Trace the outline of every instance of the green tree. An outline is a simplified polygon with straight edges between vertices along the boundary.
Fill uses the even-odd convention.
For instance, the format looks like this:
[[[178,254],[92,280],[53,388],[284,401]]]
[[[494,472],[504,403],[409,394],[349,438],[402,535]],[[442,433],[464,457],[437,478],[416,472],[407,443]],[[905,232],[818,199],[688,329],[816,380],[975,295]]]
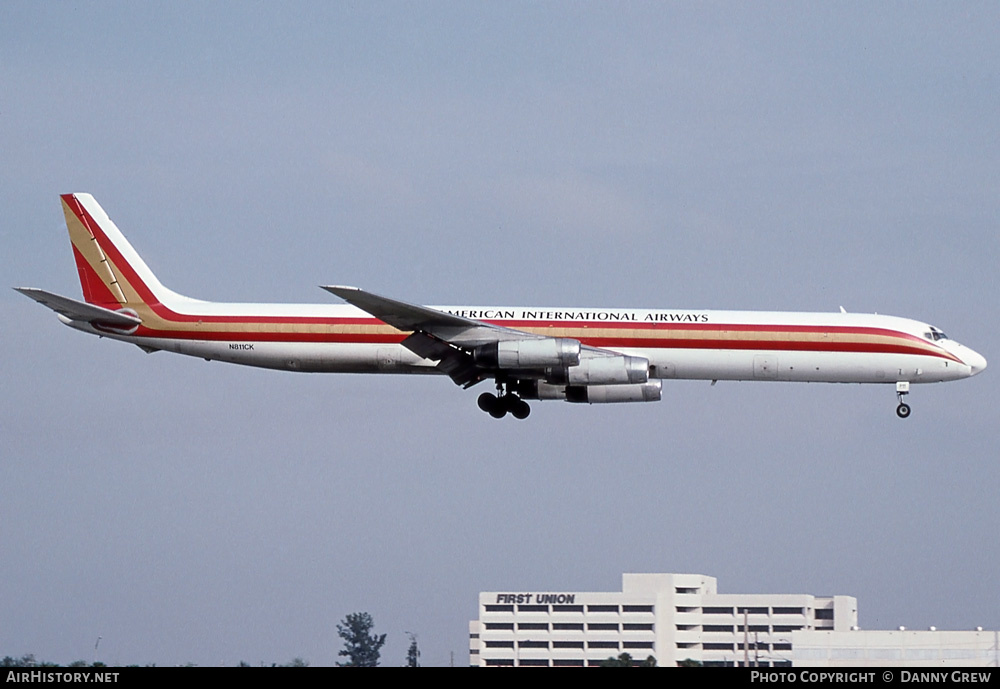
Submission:
[[[410,645],[407,652],[406,663],[406,667],[419,667],[419,657],[420,655],[415,634],[408,633],[410,640]]]
[[[601,667],[632,667],[632,658],[630,654],[626,653],[622,653],[617,657],[610,656],[601,663]]]
[[[5,656],[1,662],[0,660],[0,667],[34,667],[38,664],[33,654],[27,654],[16,659],[10,656]]]
[[[338,634],[344,641],[345,646],[337,655],[348,657],[348,661],[336,664],[341,667],[377,667],[379,662],[381,648],[384,644],[386,635],[376,636],[371,634],[373,622],[370,614],[364,612],[348,614],[343,622],[337,625]]]
[[[623,653],[616,657],[609,657],[601,663],[601,667],[656,667],[657,663],[655,657],[650,655],[643,661],[639,662],[635,661],[629,653]]]

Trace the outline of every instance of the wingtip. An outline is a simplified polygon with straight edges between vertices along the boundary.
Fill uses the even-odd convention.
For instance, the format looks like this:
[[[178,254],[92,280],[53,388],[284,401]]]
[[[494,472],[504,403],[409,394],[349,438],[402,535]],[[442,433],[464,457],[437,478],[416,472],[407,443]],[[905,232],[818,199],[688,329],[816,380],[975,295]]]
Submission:
[[[358,292],[363,291],[359,288],[354,286],[338,285],[320,285],[320,288],[339,296],[339,292]]]

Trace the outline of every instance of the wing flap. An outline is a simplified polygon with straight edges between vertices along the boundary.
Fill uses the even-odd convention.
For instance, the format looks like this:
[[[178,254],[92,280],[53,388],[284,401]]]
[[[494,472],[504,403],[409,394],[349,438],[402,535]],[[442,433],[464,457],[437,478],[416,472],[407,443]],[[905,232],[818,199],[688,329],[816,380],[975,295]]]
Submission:
[[[436,368],[449,376],[456,384],[468,387],[483,380],[483,371],[476,363],[475,358],[467,351],[451,345],[424,332],[416,331],[402,341],[401,345],[423,358],[439,362]]]

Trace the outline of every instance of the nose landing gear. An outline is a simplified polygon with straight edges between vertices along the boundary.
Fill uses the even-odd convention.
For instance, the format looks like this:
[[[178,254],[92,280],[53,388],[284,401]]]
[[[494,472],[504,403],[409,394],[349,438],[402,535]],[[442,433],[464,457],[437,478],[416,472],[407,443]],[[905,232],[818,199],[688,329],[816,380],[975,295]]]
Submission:
[[[478,398],[477,403],[480,409],[498,419],[503,418],[508,412],[517,419],[526,419],[530,413],[530,406],[523,400],[515,394],[509,391],[504,394],[504,384],[497,381],[497,394],[483,393]]]
[[[904,419],[908,417],[911,411],[910,406],[903,401],[904,396],[909,393],[909,381],[900,381],[896,383],[897,398],[899,403],[896,409],[896,413],[899,418]]]

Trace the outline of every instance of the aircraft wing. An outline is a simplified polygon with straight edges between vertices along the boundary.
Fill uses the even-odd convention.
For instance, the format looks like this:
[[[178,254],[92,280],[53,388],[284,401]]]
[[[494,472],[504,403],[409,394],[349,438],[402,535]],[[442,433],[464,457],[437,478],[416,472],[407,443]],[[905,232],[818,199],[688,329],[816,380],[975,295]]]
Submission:
[[[119,328],[131,328],[141,324],[141,318],[125,313],[107,309],[59,295],[36,288],[13,288],[17,291],[54,311],[69,320]]]
[[[543,336],[495,325],[459,316],[427,307],[404,302],[374,294],[355,287],[341,286],[321,286],[326,290],[399,330],[406,331],[423,332],[443,341],[462,348],[469,348],[500,341],[534,339],[547,339]]]
[[[545,336],[495,325],[430,308],[380,296],[355,287],[343,286],[321,286],[326,290],[399,330],[413,332],[400,343],[418,356],[439,362],[438,368],[452,378],[455,383],[469,387],[496,372],[493,367],[476,354],[484,347],[502,342],[555,340]],[[574,341],[579,351],[579,342]]]

